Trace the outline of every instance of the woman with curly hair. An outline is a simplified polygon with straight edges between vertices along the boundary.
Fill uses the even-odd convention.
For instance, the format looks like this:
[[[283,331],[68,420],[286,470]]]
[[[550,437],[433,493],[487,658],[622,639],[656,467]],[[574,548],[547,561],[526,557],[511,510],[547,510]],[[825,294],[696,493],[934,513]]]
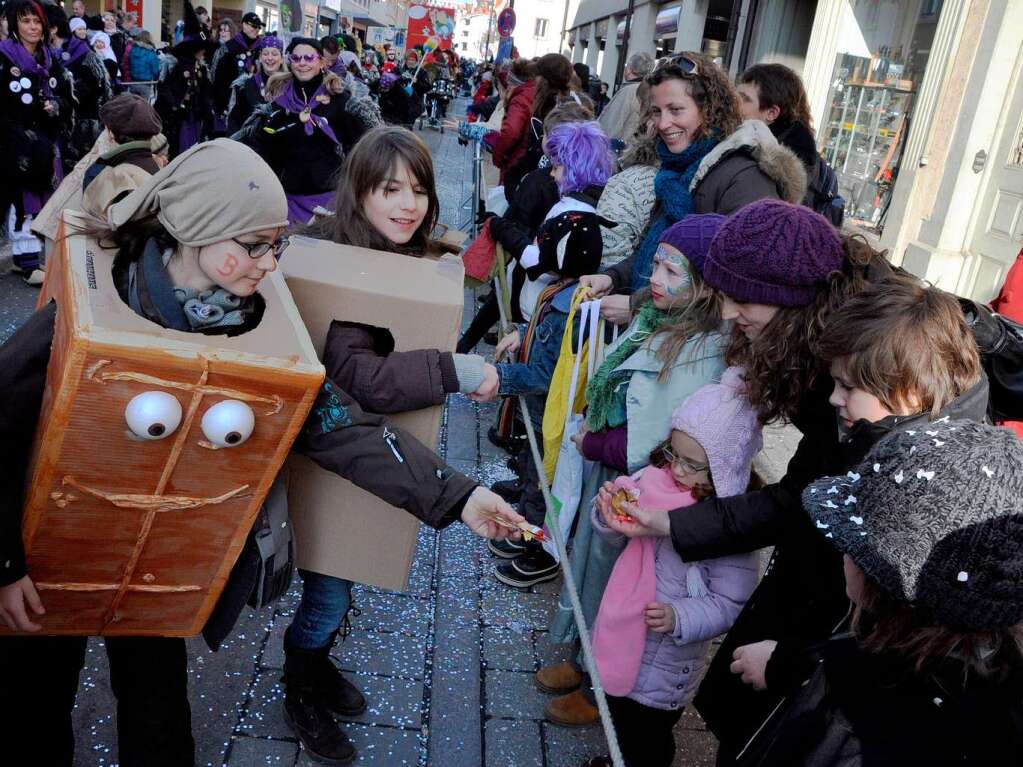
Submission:
[[[805,194],[806,175],[801,162],[792,152],[779,144],[766,125],[757,121],[742,122],[738,98],[726,72],[706,56],[688,51],[662,61],[646,78],[651,105],[644,121],[655,140],[658,169],[654,180],[655,200],[644,219],[626,227],[645,231],[634,254],[600,275],[583,279],[597,297],[612,292],[632,293],[648,284],[659,237],[667,227],[692,213],[716,213],[727,215],[756,200],[770,198],[799,203]],[[625,297],[611,297],[602,304],[602,310],[611,321],[626,322],[629,303]],[[610,219],[623,221],[612,213]]]
[[[760,200],[730,216],[712,241],[703,269],[704,280],[722,296],[722,318],[734,321],[725,363],[745,369],[746,393],[763,423],[790,422],[804,435],[782,480],[760,490],[726,499],[710,499],[665,515],[651,515],[636,509],[636,522],[614,527],[627,536],[671,536],[675,549],[686,562],[775,547],[772,564],[715,657],[694,704],[720,741],[718,765],[732,764],[739,751],[778,701],[778,697],[751,690],[730,672],[734,650],[770,638],[801,647],[827,638],[849,609],[833,554],[802,512],[800,493],[814,478],[844,472],[868,451],[883,424],[873,423],[860,432],[840,432],[830,398],[834,385],[820,347],[821,337],[834,312],[875,283],[894,273],[884,256],[853,235],[842,239],[826,219],[805,207],[774,200]],[[767,687],[786,659],[780,658],[766,667]],[[598,496],[598,506],[610,508],[611,486],[605,485]]]

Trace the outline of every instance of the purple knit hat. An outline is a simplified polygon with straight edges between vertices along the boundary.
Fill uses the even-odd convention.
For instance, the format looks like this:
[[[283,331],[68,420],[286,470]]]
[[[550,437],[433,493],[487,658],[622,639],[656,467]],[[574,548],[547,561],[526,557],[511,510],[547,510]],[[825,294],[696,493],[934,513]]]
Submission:
[[[720,498],[744,493],[749,485],[752,460],[762,447],[762,429],[757,412],[749,402],[745,394],[745,386],[742,367],[729,367],[722,373],[721,383],[705,385],[687,398],[673,413],[671,429],[683,431],[697,441],[707,454],[716,495]]]
[[[772,199],[763,199],[742,207],[729,217],[713,239],[703,270],[703,277],[710,286],[741,302],[790,307],[804,306],[813,301],[828,274],[841,268],[844,258],[841,240],[833,226],[822,216],[806,207]]]
[[[666,229],[660,238],[660,242],[673,246],[686,257],[697,273],[702,274],[705,261],[712,240],[726,220],[725,216],[714,213],[706,214],[691,214]]]

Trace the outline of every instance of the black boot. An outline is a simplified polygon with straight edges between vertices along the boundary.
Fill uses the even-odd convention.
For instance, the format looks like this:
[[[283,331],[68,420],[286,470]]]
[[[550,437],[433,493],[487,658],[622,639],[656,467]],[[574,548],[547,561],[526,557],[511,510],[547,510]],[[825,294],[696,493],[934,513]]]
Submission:
[[[327,646],[317,651],[318,657],[315,678],[316,689],[327,708],[334,713],[341,716],[352,717],[358,716],[365,712],[367,705],[366,699],[357,687],[346,679],[331,659],[329,654],[337,639],[338,632],[334,632]]]
[[[337,723],[318,689],[317,678],[323,663],[323,650],[302,650],[291,645],[286,631],[284,643],[285,663],[283,680],[285,689],[284,706],[285,720],[299,738],[303,746],[313,760],[324,764],[342,766],[352,764],[357,756],[356,751],[341,727]]]

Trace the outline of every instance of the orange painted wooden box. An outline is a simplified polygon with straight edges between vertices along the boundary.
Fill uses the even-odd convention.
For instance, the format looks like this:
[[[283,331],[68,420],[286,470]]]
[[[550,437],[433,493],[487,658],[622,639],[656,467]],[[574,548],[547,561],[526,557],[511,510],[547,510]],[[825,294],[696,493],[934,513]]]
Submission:
[[[55,337],[26,494],[23,529],[29,572],[48,611],[39,621],[47,634],[83,634],[188,636],[200,633],[244,544],[258,510],[306,418],[323,380],[323,370],[282,276],[274,272],[259,286],[267,308],[257,329],[233,338],[165,330],[134,313],[117,295],[111,275],[113,255],[82,235],[68,238],[50,266],[41,303],[55,297],[58,307]],[[131,400],[146,391],[168,394],[181,405],[180,423],[157,439],[142,439],[129,428],[125,412]],[[244,423],[232,434],[232,416],[246,420],[248,411],[234,404],[223,435],[203,425],[206,412],[226,400],[245,404],[256,419],[250,436],[234,446],[216,448],[245,434]]]

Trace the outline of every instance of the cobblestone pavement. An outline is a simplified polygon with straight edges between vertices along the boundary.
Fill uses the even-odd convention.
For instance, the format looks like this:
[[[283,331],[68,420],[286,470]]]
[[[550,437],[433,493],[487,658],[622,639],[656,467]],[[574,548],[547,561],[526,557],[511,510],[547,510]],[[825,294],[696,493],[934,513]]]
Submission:
[[[523,592],[508,589],[492,579],[493,562],[482,541],[457,524],[439,533],[423,527],[407,594],[356,586],[353,600],[359,609],[349,638],[334,650],[335,659],[370,700],[366,714],[345,724],[364,765],[543,767],[576,766],[605,750],[601,727],[560,729],[543,721],[544,695],[537,690],[531,676],[541,664],[563,659],[565,650],[548,642],[547,628],[555,607],[560,580]],[[299,599],[300,585],[296,585],[273,610],[247,611],[220,652],[210,653],[200,639],[190,640],[190,694],[198,765],[312,765],[282,718],[282,637]],[[102,641],[90,640],[74,718],[77,744],[75,764],[84,767],[117,764],[114,706]],[[491,446],[485,436],[497,408],[477,405],[460,395],[449,398],[439,447],[453,466],[485,484],[510,476],[503,452]],[[470,179],[469,151],[458,145],[452,133],[423,132],[431,147],[439,177],[443,221],[458,226],[460,202],[468,192],[462,177]],[[712,764],[713,739],[696,716],[687,712],[678,728],[679,766]],[[12,277],[0,279],[0,339],[31,310],[34,293]],[[466,323],[475,305],[473,294],[466,291]]]

